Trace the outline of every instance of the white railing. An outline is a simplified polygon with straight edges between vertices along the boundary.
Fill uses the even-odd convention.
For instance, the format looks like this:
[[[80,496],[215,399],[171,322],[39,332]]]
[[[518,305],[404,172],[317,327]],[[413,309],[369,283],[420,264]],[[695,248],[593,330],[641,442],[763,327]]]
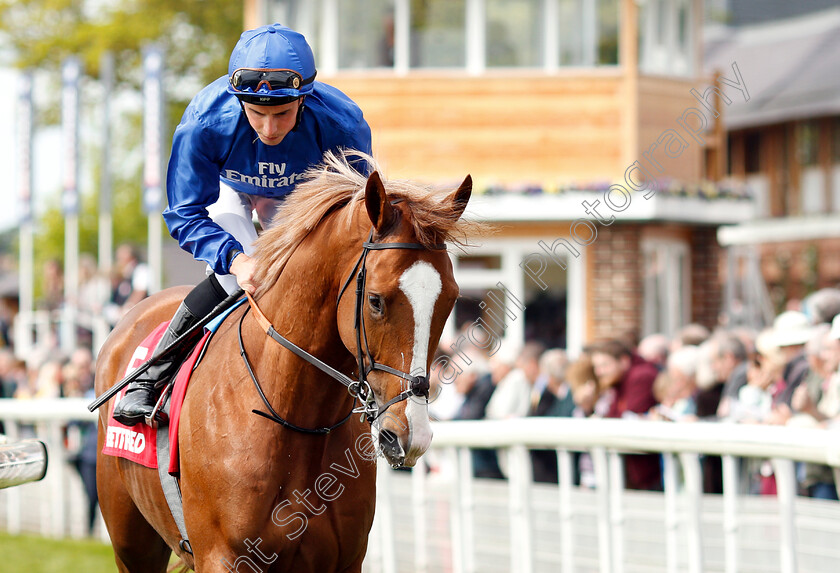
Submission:
[[[805,462],[840,467],[840,433],[826,430],[712,423],[674,423],[631,420],[590,420],[551,418],[530,418],[521,420],[435,423],[433,447],[421,460],[421,471],[395,472],[380,462],[376,517],[364,570],[371,573],[404,571],[503,572],[553,571],[614,573],[652,571],[726,572],[746,571],[787,573],[834,570],[840,561],[840,503],[809,499],[796,496],[795,462]],[[0,528],[10,531],[33,531],[56,537],[84,535],[79,506],[84,498],[76,475],[63,460],[64,427],[70,421],[95,421],[82,399],[33,401],[0,400],[0,418],[11,438],[38,437],[50,448],[50,468],[44,481],[0,491]],[[662,453],[664,493],[637,492],[624,489],[622,455],[626,452],[657,452]],[[772,460],[778,492],[776,496],[744,495],[739,465],[744,458]],[[472,479],[470,448],[498,448],[506,461],[507,480]],[[560,485],[532,484],[528,448],[557,450]],[[701,461],[704,455],[722,456],[724,495],[703,495]],[[593,490],[573,485],[574,452],[589,452],[597,484]]]
[[[90,400],[67,398],[50,400],[28,400],[0,399],[0,421],[9,440],[36,438],[44,442],[47,447],[49,461],[46,475],[42,481],[0,490],[0,529],[12,533],[31,532],[54,538],[73,537],[79,538],[86,536],[86,501],[80,477],[67,460],[68,454],[67,445],[79,439],[77,428],[66,428],[69,422],[96,421],[97,415],[85,409]],[[98,529],[101,540],[107,540],[107,535],[101,523]]]
[[[455,573],[481,571],[543,571],[619,573],[626,571],[709,572],[834,571],[840,559],[835,540],[840,533],[840,503],[796,497],[795,462],[808,462],[836,467],[840,464],[840,433],[825,430],[717,423],[675,423],[632,420],[602,420],[531,418],[522,420],[435,423],[433,446],[422,461],[434,471],[413,471],[410,476],[388,471],[380,472],[376,521],[366,570],[372,572],[451,570]],[[622,458],[624,452],[659,452],[663,460],[663,493],[625,491]],[[743,496],[739,465],[742,458],[771,459],[778,491],[777,496]],[[507,459],[508,481],[472,479],[470,448],[498,448]],[[556,449],[558,457],[559,487],[532,483],[527,448]],[[723,495],[703,495],[701,456],[722,456]],[[574,451],[590,453],[598,486],[592,491],[572,485]],[[448,515],[432,524],[426,515],[431,507]],[[387,531],[387,524],[400,523],[399,529]],[[544,540],[546,530],[557,536]],[[508,538],[496,535],[501,528]]]
[[[27,359],[32,353],[42,349],[48,351],[58,346],[65,355],[72,353],[77,344],[77,329],[81,328],[91,331],[92,351],[95,356],[110,333],[112,326],[103,314],[94,314],[69,307],[50,312],[42,310],[17,313],[14,324],[14,347],[16,355],[22,359]]]

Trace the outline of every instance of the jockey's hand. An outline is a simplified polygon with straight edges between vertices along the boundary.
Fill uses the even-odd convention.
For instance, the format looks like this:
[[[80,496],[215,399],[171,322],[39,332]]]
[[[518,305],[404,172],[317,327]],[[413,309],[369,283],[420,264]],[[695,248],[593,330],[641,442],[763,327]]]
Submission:
[[[254,278],[256,267],[253,259],[244,253],[239,253],[233,260],[230,266],[230,273],[236,276],[237,281],[240,287],[249,293],[253,295],[259,285]]]

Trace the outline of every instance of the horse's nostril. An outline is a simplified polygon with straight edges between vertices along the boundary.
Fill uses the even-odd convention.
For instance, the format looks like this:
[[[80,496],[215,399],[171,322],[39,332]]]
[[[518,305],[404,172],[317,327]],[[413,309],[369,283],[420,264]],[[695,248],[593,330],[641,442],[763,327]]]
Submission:
[[[392,467],[397,468],[402,466],[404,461],[404,453],[399,441],[397,434],[390,430],[381,430],[379,434],[379,444],[381,451]]]
[[[379,435],[379,439],[381,447],[386,451],[390,449],[395,450],[400,447],[399,442],[398,436],[392,431],[386,429],[381,431]]]

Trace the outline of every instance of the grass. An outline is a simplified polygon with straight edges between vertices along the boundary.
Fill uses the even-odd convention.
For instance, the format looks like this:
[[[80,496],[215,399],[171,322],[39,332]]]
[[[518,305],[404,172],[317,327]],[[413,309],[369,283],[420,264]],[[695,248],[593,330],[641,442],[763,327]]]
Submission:
[[[0,570],[4,573],[61,573],[65,572],[104,573],[116,573],[116,568],[111,545],[91,540],[58,540],[29,535],[11,535],[0,531]]]

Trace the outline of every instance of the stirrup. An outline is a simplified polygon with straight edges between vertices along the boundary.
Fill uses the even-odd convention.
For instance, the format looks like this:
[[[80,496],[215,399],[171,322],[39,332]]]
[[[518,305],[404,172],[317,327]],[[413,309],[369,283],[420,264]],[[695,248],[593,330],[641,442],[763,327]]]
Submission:
[[[163,388],[157,401],[151,413],[145,417],[145,424],[154,429],[158,429],[159,424],[167,425],[169,421],[169,416],[164,410],[165,405],[174,386],[174,380],[172,380]]]

